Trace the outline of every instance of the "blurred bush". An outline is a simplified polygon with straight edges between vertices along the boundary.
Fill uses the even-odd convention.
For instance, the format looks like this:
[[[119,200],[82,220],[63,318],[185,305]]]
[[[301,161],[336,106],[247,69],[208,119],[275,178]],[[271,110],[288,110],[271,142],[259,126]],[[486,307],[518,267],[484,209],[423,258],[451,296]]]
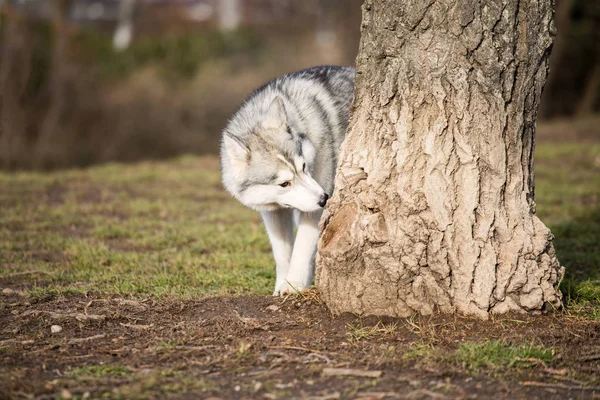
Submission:
[[[114,50],[111,38],[104,33],[93,29],[81,29],[74,37],[72,43],[75,58],[85,66],[96,70],[100,74],[98,78],[124,79],[140,68],[152,65],[159,67],[162,77],[171,80],[192,79],[203,64],[218,59],[244,54],[256,57],[264,45],[259,34],[250,29],[241,29],[230,32],[224,32],[213,30],[197,31],[185,34],[173,34],[161,36],[146,37],[132,43],[131,47],[127,51],[119,52]]]
[[[266,81],[283,73],[318,64],[352,64],[358,48],[361,0],[347,0],[341,8],[335,0],[239,1],[250,6],[252,23],[241,24],[239,29],[221,31],[217,23],[189,23],[176,7],[161,7],[156,13],[138,13],[135,38],[126,51],[115,51],[112,37],[116,21],[102,21],[90,24],[73,19],[68,7],[88,0],[25,0],[45,6],[29,14],[14,6],[16,0],[5,0],[0,22],[0,168],[62,168],[116,160],[121,161],[168,157],[186,152],[217,153],[221,129],[247,94]],[[546,118],[587,114],[598,110],[600,79],[600,2],[583,0],[556,0],[558,33],[551,61],[551,72],[545,92],[541,115]]]
[[[116,21],[102,21],[92,24],[84,24],[70,18],[71,8],[79,0],[54,0],[47,2],[28,0],[32,4],[36,1],[44,8],[29,7],[30,13],[5,2],[1,21],[0,114],[2,121],[0,133],[0,167],[9,169],[32,168],[45,169],[81,166],[114,160],[125,161],[173,156],[184,152],[217,153],[221,130],[229,117],[251,90],[268,80],[285,72],[320,63],[348,64],[352,62],[358,46],[360,19],[360,0],[348,1],[354,8],[335,11],[338,17],[328,20],[337,30],[339,41],[315,49],[315,32],[318,19],[309,13],[311,4],[295,2],[297,6],[286,11],[293,19],[274,19],[275,23],[252,27],[243,25],[238,29],[221,31],[216,23],[194,24],[184,20],[176,7],[161,7],[155,14],[147,13],[136,21],[137,36],[126,51],[114,50],[112,36]]]

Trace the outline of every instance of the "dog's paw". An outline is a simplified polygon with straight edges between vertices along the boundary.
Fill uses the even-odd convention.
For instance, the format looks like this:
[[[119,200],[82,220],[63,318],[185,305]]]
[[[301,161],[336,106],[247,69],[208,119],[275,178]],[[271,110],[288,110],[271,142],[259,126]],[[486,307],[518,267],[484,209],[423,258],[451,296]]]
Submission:
[[[276,281],[275,288],[274,293],[273,291],[273,296],[280,296],[281,290],[286,286],[283,286],[287,283],[284,281]]]
[[[308,288],[304,283],[298,282],[291,282],[285,281],[280,285],[276,288],[274,296],[280,295],[278,296],[285,296],[289,294],[292,294],[301,292]]]

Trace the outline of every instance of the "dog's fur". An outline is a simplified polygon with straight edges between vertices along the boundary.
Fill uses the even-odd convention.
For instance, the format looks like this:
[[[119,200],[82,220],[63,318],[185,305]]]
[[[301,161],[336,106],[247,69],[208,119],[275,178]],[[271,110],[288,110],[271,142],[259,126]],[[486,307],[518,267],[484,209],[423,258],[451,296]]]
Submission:
[[[260,211],[271,243],[276,266],[276,281],[274,295],[284,294],[294,291],[300,291],[311,285],[314,273],[314,261],[319,233],[318,222],[327,199],[332,194],[337,161],[338,150],[343,140],[348,123],[350,106],[353,99],[355,70],[350,67],[321,66],[311,68],[286,75],[269,82],[251,94],[231,119],[224,130],[221,145],[222,178],[225,188],[244,205]],[[295,242],[293,226],[296,219],[297,231]]]

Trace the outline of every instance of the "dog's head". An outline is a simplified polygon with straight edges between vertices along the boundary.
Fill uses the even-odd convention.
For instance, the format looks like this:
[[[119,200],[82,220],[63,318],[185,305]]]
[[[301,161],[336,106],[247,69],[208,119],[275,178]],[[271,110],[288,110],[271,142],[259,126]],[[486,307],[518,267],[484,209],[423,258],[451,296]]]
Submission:
[[[328,196],[312,176],[316,152],[314,146],[305,134],[293,131],[289,124],[284,102],[280,97],[276,97],[248,134],[237,136],[229,130],[225,130],[221,146],[221,155],[223,182],[227,190],[246,206],[261,211],[266,211],[281,208],[293,208],[306,212],[316,211],[325,206]]]

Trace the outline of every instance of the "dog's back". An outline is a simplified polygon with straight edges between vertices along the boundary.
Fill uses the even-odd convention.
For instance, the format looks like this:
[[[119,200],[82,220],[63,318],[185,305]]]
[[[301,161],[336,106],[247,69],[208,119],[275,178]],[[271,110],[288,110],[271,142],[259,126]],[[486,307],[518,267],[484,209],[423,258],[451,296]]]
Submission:
[[[355,71],[354,67],[332,66],[318,66],[288,74],[270,81],[253,92],[245,101],[231,119],[224,132],[243,142],[253,133],[253,129],[265,115],[270,104],[278,96],[284,99],[286,104],[291,105],[287,110],[289,122],[294,129],[307,135],[318,151],[317,162],[322,173],[318,180],[328,192],[332,189],[338,151],[344,137],[348,125],[350,106],[353,100]]]
[[[336,142],[343,140],[349,117],[349,109],[353,100],[355,71],[354,67],[336,66],[317,66],[281,76],[268,82],[254,91],[244,102],[232,118],[225,130],[236,137],[243,138],[265,113],[273,98],[279,95],[295,105],[300,118],[299,124],[308,123],[317,118],[323,119],[329,126],[323,127],[336,136]]]

